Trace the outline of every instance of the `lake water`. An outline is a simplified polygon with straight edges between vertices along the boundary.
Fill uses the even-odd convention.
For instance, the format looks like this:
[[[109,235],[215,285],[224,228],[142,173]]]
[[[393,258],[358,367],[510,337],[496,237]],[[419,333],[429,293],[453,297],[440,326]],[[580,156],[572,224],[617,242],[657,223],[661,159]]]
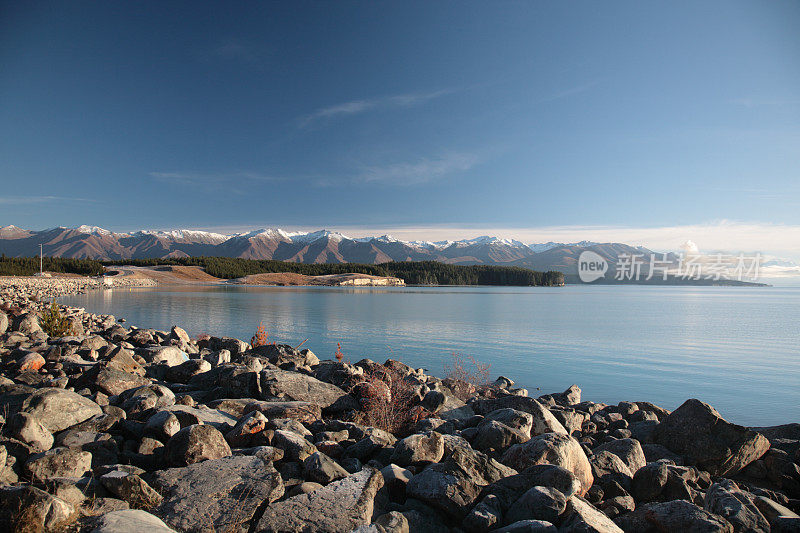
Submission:
[[[770,425],[800,421],[800,288],[666,287],[572,285],[558,288],[498,287],[430,287],[374,288],[200,286],[105,290],[61,299],[64,303],[128,319],[127,325],[167,330],[174,324],[184,327],[192,336],[206,333],[249,340],[262,320],[271,340],[296,345],[308,337],[305,345],[321,359],[331,359],[339,341],[346,358],[353,363],[364,357],[381,362],[392,357],[440,376],[454,351],[492,365],[491,376],[506,375],[535,395],[563,390],[575,382],[584,390],[583,399],[611,403],[646,399],[671,410],[688,398],[698,398],[713,405],[726,419],[747,425]]]

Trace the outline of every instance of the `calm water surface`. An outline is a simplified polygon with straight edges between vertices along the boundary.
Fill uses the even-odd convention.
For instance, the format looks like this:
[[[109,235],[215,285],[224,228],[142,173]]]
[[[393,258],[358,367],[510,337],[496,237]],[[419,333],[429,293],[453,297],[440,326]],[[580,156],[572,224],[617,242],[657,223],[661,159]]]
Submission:
[[[193,335],[206,333],[249,340],[261,320],[274,341],[296,345],[308,337],[306,344],[321,359],[332,358],[338,341],[351,363],[365,357],[378,361],[395,358],[439,376],[454,351],[490,364],[493,377],[503,373],[535,394],[563,390],[573,383],[581,385],[585,399],[613,403],[624,400],[647,400],[672,409],[691,396],[712,404],[728,419],[745,425],[769,425],[800,421],[800,288],[668,287],[570,286],[559,288],[479,287],[334,288],[324,287],[247,287],[193,286],[106,290],[62,299],[65,303],[128,319],[128,325],[166,329],[177,323]]]

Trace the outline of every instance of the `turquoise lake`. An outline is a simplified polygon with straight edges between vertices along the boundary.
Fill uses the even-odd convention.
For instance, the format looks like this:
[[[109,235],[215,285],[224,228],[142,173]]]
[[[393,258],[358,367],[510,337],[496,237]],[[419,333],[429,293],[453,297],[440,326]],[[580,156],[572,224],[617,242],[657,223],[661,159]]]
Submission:
[[[575,285],[556,288],[501,287],[420,287],[380,288],[188,286],[104,290],[60,299],[64,302],[97,313],[110,313],[127,320],[126,325],[168,330],[173,324],[182,326],[193,336],[206,333],[249,340],[262,320],[271,341],[296,345],[303,341],[321,359],[332,358],[339,341],[346,358],[353,363],[365,357],[381,362],[391,357],[441,376],[454,351],[491,365],[491,376],[506,375],[530,391],[531,396],[563,390],[575,382],[583,389],[583,399],[609,403],[646,400],[672,410],[688,398],[698,398],[714,406],[726,419],[745,425],[772,425],[800,421],[800,288],[591,286]]]

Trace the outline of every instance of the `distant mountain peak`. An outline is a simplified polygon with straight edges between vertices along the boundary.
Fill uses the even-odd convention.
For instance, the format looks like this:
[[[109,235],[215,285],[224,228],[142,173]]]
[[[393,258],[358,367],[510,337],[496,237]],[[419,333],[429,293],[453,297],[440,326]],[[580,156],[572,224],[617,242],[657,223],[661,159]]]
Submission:
[[[97,226],[85,225],[80,225],[73,228],[66,228],[69,229],[73,229],[81,233],[101,235],[111,235],[113,232]]]

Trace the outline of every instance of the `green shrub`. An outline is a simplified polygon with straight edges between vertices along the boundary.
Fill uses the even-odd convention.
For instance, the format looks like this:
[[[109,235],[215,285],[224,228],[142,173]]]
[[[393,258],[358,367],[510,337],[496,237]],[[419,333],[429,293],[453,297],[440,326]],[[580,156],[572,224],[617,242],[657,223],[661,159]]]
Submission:
[[[40,320],[40,324],[43,330],[51,337],[61,337],[71,335],[73,331],[72,325],[68,317],[62,315],[58,306],[54,301],[50,306],[43,311]]]

